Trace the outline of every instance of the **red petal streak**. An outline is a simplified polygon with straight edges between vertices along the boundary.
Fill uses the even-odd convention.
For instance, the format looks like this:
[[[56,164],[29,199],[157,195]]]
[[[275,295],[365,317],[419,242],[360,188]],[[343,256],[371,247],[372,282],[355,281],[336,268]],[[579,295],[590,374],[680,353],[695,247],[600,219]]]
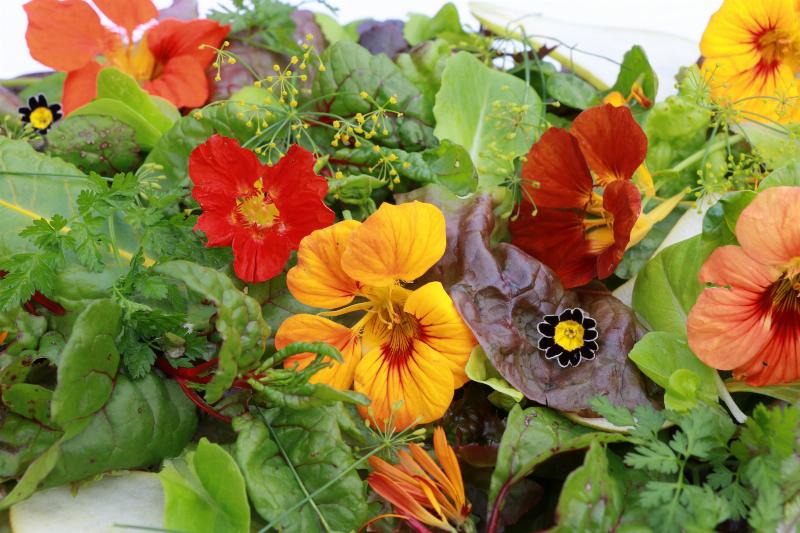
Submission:
[[[607,104],[587,109],[578,115],[572,125],[570,132],[579,140],[581,149],[589,166],[597,176],[599,184],[605,185],[614,180],[629,180],[644,160],[647,152],[647,138],[627,107],[617,107]]]

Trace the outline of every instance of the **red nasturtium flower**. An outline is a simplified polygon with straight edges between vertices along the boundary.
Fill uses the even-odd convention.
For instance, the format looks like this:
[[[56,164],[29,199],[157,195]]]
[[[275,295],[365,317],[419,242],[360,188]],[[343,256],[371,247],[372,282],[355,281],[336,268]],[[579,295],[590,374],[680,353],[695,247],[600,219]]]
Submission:
[[[800,187],[776,187],[762,191],[742,213],[736,224],[736,235],[740,246],[732,245],[716,248],[700,270],[700,281],[711,285],[704,289],[690,313],[687,324],[689,345],[696,355],[708,365],[721,370],[733,370],[734,377],[756,386],[800,381]]]
[[[333,223],[335,215],[323,202],[328,190],[327,181],[313,172],[314,155],[298,145],[292,145],[286,154],[273,166],[261,165],[255,153],[240,146],[236,140],[215,134],[204,143],[193,150],[189,159],[189,174],[194,186],[191,193],[203,210],[194,229],[205,232],[208,247],[231,246],[234,254],[234,270],[239,278],[247,282],[262,282],[280,273],[293,250],[297,249],[301,240],[312,231],[326,227]]]
[[[536,207],[526,200],[522,203],[520,216],[510,224],[512,242],[553,269],[567,288],[583,285],[595,278],[604,278],[611,275],[621,260],[626,249],[640,241],[653,225],[669,213],[679,201],[682,194],[667,200],[647,214],[643,214],[640,191],[631,180],[644,161],[647,150],[647,139],[628,108],[608,104],[588,109],[579,114],[569,130],[551,127],[532,148],[522,169],[523,189]]]
[[[179,107],[196,107],[204,104],[210,92],[204,71],[215,57],[215,51],[210,48],[200,49],[200,45],[218,46],[229,32],[229,27],[210,20],[163,20],[146,30],[139,42],[134,42],[134,30],[154,19],[159,14],[151,0],[93,0],[94,5],[118,28],[111,29],[102,25],[98,15],[89,3],[83,0],[33,0],[24,5],[29,21],[26,38],[32,58],[54,69],[67,72],[62,101],[64,112],[68,113],[93,99],[96,94],[96,80],[98,72],[104,67],[114,66],[135,78],[149,93],[163,97]]]

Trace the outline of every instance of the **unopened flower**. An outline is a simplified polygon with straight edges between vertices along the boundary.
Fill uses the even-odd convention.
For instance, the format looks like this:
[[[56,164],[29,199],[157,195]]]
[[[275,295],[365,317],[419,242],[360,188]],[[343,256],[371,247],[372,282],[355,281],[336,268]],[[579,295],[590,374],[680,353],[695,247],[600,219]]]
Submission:
[[[421,446],[413,443],[409,444],[408,452],[400,450],[398,462],[395,466],[374,456],[370,457],[369,461],[373,471],[367,479],[371,488],[395,507],[396,512],[405,518],[418,521],[426,525],[450,532],[456,532],[470,518],[471,504],[467,501],[460,469],[456,455],[447,442],[445,434],[441,427],[434,429],[434,449],[437,461],[433,460]]]

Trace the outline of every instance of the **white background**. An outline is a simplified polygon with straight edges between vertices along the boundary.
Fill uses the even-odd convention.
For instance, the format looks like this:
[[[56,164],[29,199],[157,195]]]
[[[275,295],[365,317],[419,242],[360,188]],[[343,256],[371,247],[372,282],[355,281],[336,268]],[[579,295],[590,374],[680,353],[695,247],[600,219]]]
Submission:
[[[699,55],[698,43],[709,17],[721,4],[719,0],[494,0],[502,9],[497,11],[509,19],[522,20],[528,35],[557,37],[562,43],[561,51],[569,52],[569,46],[576,49],[571,53],[575,61],[588,67],[606,81],[613,81],[617,71],[615,63],[632,44],[643,44],[661,80],[659,94],[662,98],[671,92],[672,79],[679,66],[693,63]],[[29,56],[24,37],[27,21],[22,6],[26,0],[0,0],[3,15],[0,19],[0,78],[8,78],[44,69]],[[398,1],[332,0],[331,4],[339,8],[337,18],[342,22],[371,17],[376,19],[403,18],[411,12],[433,15],[445,0],[402,0]],[[477,22],[470,14],[469,0],[454,0],[464,23],[477,28]],[[203,15],[214,7],[229,4],[229,0],[197,0]],[[159,8],[167,7],[172,0],[154,0]],[[309,3],[303,6],[316,10],[326,10],[321,6]]]

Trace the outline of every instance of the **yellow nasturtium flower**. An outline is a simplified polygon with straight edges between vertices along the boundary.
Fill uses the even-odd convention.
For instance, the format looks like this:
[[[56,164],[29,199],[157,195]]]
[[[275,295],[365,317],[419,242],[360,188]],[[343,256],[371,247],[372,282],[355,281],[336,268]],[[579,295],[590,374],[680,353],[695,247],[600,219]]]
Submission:
[[[298,341],[324,341],[338,348],[345,361],[320,371],[312,379],[345,390],[352,386],[371,400],[371,413],[379,424],[385,424],[391,415],[397,428],[404,428],[417,423],[427,423],[442,417],[450,404],[455,390],[468,380],[463,369],[476,342],[441,283],[432,281],[412,291],[403,285],[421,276],[442,257],[446,245],[445,222],[441,211],[431,204],[414,202],[400,205],[384,204],[362,223],[348,220],[314,232],[303,239],[299,247],[297,265],[288,271],[287,284],[294,297],[306,305],[329,310],[318,315],[297,314],[284,321],[276,335],[276,348]],[[351,328],[327,318],[357,312],[364,313]],[[303,354],[287,361],[287,366],[298,362],[301,367],[313,360],[311,354]],[[362,416],[367,416],[367,409],[361,409]]]
[[[725,0],[722,6],[711,18],[700,43],[701,52],[704,57],[703,70],[714,99],[741,112],[745,120],[791,122],[800,119],[800,39],[800,14],[795,0]]]

